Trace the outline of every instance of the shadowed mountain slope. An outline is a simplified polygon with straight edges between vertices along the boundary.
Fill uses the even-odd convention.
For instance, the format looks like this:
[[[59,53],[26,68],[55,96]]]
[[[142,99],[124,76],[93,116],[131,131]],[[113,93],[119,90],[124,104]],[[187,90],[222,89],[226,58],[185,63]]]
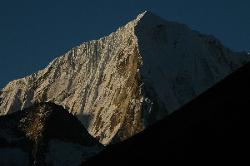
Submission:
[[[124,164],[129,164],[137,162],[147,163],[149,161],[153,161],[155,164],[161,161],[165,164],[171,162],[183,162],[198,163],[202,165],[208,162],[227,162],[236,161],[238,164],[249,159],[247,146],[249,143],[249,138],[248,134],[250,123],[249,119],[250,101],[250,63],[241,68],[195,99],[163,120],[150,127],[132,138],[118,144],[109,146],[108,148],[82,165],[95,165],[99,163],[105,164],[114,165],[120,161]]]
[[[49,102],[47,103],[39,103],[32,106],[21,111],[16,112],[12,114],[0,117],[0,166],[23,165],[34,165],[38,166],[53,165],[53,166],[60,165],[64,166],[71,165],[77,165],[89,157],[102,150],[103,146],[89,134],[80,122],[80,121],[61,106]]]

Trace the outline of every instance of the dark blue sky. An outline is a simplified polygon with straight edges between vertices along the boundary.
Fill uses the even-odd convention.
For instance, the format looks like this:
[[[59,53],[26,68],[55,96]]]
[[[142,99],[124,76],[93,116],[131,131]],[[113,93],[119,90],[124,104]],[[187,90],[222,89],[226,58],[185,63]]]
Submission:
[[[208,0],[204,1],[200,0],[67,0],[0,0],[0,88],[13,79],[19,78],[32,73],[44,67],[54,58],[64,53],[71,48],[85,41],[99,38],[110,33],[120,26],[132,19],[141,12],[145,10],[149,10],[166,19],[187,24],[191,28],[207,34],[212,34],[221,40],[227,46],[235,50],[250,50],[250,0]]]

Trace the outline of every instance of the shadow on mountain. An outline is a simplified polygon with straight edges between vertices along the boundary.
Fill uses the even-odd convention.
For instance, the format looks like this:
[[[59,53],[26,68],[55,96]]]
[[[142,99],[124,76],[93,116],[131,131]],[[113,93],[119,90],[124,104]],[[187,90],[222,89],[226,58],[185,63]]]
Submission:
[[[81,122],[84,126],[87,130],[88,129],[91,119],[91,115],[89,114],[78,114],[77,117],[77,119],[81,120]]]
[[[135,162],[141,162],[154,161],[154,163],[160,162],[168,163],[169,161],[174,162],[199,162],[204,163],[214,161],[235,161],[239,162],[246,161],[248,157],[247,152],[248,150],[246,146],[249,141],[247,136],[249,129],[249,118],[248,113],[250,109],[250,64],[247,64],[201,95],[171,115],[130,139],[118,144],[109,146],[105,150],[82,165],[95,165],[100,163],[103,165],[107,164],[111,165],[119,163],[126,164],[130,164]]]
[[[21,111],[16,112],[12,114],[0,117],[0,166],[17,165],[34,165],[38,166],[53,165],[78,165],[83,161],[99,152],[104,147],[100,144],[92,137],[78,120],[78,119],[62,107],[52,103],[49,102],[45,103],[39,103]]]

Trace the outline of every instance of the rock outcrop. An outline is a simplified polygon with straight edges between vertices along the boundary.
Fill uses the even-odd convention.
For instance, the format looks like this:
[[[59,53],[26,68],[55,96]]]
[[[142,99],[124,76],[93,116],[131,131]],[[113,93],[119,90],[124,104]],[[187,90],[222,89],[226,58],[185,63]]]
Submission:
[[[97,140],[92,137],[77,118],[72,115],[62,107],[52,103],[39,103],[33,105],[30,107],[21,111],[16,112],[12,114],[0,117],[0,165],[6,166],[19,165],[26,165],[43,166],[47,165],[60,166],[78,166],[78,165],[99,152],[104,148]]]

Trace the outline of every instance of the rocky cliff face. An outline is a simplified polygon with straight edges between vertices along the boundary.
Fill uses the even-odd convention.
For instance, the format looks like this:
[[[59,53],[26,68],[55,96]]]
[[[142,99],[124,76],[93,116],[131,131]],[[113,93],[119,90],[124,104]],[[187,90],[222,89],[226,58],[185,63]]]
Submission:
[[[100,39],[84,43],[74,48],[62,56],[55,59],[44,69],[24,78],[12,81],[0,92],[0,112],[2,116],[27,107],[36,102],[50,101],[63,106],[73,114],[77,116],[82,123],[87,127],[90,134],[98,139],[102,144],[108,144],[113,140],[114,142],[123,140],[143,130],[146,126],[171,113],[203,92],[244,64],[250,60],[246,53],[235,53],[224,47],[214,37],[203,35],[197,32],[190,30],[187,26],[173,22],[166,21],[155,15],[149,12],[144,12],[135,19],[108,36]]]
[[[104,147],[99,142],[92,137],[78,120],[76,117],[75,117],[62,107],[52,103],[39,103],[21,111],[16,112],[12,114],[0,117],[0,165],[6,166],[17,165],[26,165],[43,166],[47,165],[62,166],[76,166],[90,157],[101,151]]]
[[[249,115],[250,104],[249,100],[250,88],[250,63],[248,63],[199,96],[184,106],[162,120],[147,128],[147,129],[133,137],[124,141],[108,147],[97,155],[82,164],[82,166],[111,165],[116,165],[122,161],[122,165],[130,165],[135,162],[154,163],[154,165],[165,165],[162,163],[170,163],[176,165],[183,164],[198,165],[205,161],[227,163],[238,162],[247,163],[249,160],[249,156],[246,152],[248,149],[247,145],[249,141],[248,131],[250,126]]]

